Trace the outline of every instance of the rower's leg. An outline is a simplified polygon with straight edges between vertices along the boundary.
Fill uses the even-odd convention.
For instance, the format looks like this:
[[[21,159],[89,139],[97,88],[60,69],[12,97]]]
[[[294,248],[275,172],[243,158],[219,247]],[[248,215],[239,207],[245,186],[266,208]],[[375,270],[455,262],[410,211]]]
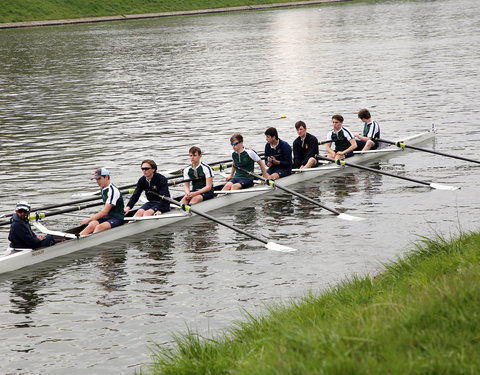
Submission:
[[[190,204],[194,204],[199,203],[203,201],[203,199],[202,195],[198,195],[196,196],[195,196],[191,199]]]
[[[362,151],[367,151],[371,149],[374,145],[375,144],[372,140],[368,140],[365,145]]]
[[[143,213],[143,216],[153,216],[155,213],[156,212],[152,209],[147,209],[149,210],[145,210]]]
[[[95,228],[99,225],[99,222],[95,220],[94,220],[90,222],[85,229],[84,229],[79,233],[81,236],[86,235],[88,235],[94,232]]]
[[[305,165],[304,168],[310,168],[314,167],[317,163],[317,160],[315,158],[311,157]]]
[[[96,233],[110,229],[111,229],[111,224],[107,221],[106,221],[101,224],[97,225],[94,230],[93,233]]]

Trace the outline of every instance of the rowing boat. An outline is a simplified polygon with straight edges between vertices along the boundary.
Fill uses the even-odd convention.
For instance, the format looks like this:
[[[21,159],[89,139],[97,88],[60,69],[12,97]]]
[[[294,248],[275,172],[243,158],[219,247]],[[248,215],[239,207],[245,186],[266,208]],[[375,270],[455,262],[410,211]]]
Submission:
[[[193,214],[177,209],[161,215],[138,218],[125,218],[129,223],[109,230],[86,236],[77,236],[75,229],[64,232],[52,231],[38,222],[32,224],[44,233],[63,238],[63,241],[53,246],[34,250],[30,249],[8,249],[0,258],[0,274],[16,270],[78,251],[155,229],[188,219]],[[274,190],[274,187],[263,185],[257,185],[252,188],[229,192],[222,196],[196,204],[195,209],[202,212],[207,212],[226,207],[238,202],[250,199]],[[280,181],[282,186],[292,185],[324,175],[336,172],[344,168],[334,164],[326,164],[284,177]],[[361,165],[404,150],[391,145],[382,145],[383,147],[377,150],[357,153],[348,160]],[[433,139],[436,132],[433,127],[432,130],[424,132],[399,140],[414,145]]]

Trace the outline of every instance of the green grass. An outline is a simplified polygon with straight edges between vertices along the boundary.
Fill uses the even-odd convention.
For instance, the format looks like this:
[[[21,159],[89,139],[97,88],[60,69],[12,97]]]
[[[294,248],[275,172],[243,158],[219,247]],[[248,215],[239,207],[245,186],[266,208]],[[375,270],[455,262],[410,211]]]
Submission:
[[[70,19],[88,17],[113,16],[149,13],[205,9],[252,5],[279,3],[287,3],[297,0],[176,0],[3,0],[0,9],[0,23],[28,21]]]
[[[265,314],[257,317],[246,316],[246,322],[240,322],[220,336],[212,339],[203,338],[193,332],[175,337],[175,348],[158,347],[152,367],[146,373],[161,374],[334,374],[480,374],[480,233],[464,235],[450,241],[440,238],[433,240],[425,239],[419,247],[400,260],[387,266],[384,272],[374,277],[355,277],[317,296],[308,295],[301,302],[269,307]]]

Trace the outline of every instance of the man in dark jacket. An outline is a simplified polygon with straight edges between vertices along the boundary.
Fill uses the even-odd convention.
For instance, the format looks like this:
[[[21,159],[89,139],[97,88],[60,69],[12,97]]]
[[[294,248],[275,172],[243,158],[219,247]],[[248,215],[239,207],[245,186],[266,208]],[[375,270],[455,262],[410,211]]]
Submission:
[[[157,172],[157,165],[152,159],[146,159],[141,164],[141,168],[143,175],[138,181],[135,190],[125,208],[125,215],[132,209],[139,199],[143,190],[148,201],[138,209],[134,216],[147,216],[158,215],[170,211],[170,203],[161,199],[159,195],[170,197],[168,185],[168,181],[165,176]]]
[[[37,236],[32,230],[28,221],[28,217],[31,209],[29,203],[22,201],[17,204],[12,219],[12,223],[10,228],[10,232],[8,238],[10,242],[10,247],[18,249],[23,248],[28,248],[35,249],[50,246],[56,243],[51,235],[41,236]]]
[[[293,165],[295,169],[311,168],[316,167],[318,164],[316,157],[319,153],[319,144],[318,139],[314,136],[307,132],[307,128],[306,124],[302,121],[297,121],[295,124],[296,132],[297,130],[298,137],[294,140],[292,148],[294,157],[293,160]]]

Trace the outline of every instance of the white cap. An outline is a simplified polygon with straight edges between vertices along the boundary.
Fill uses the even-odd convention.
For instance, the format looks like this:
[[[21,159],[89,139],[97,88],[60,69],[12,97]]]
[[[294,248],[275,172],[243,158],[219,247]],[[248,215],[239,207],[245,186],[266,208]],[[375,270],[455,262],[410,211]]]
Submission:
[[[28,202],[26,201],[21,201],[17,203],[16,206],[15,210],[24,210],[30,212],[31,210],[31,208]]]

